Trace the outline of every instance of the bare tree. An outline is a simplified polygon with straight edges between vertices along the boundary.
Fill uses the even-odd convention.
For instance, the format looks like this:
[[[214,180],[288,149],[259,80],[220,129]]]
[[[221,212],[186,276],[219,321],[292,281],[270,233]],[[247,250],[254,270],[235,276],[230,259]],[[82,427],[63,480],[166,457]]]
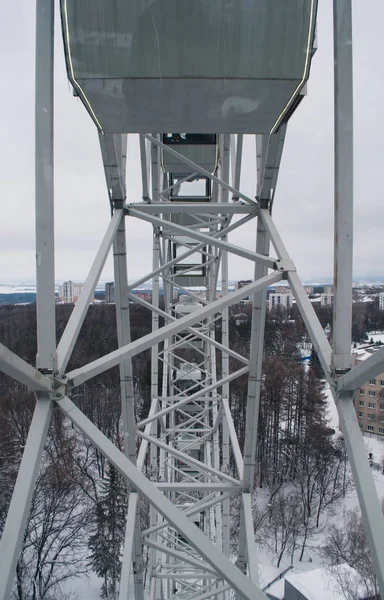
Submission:
[[[380,596],[372,561],[366,537],[361,514],[357,508],[345,512],[343,521],[341,525],[334,524],[330,526],[326,539],[326,543],[322,548],[322,553],[324,558],[331,568],[344,563],[355,569],[357,576],[351,576],[346,572],[339,582],[346,595],[347,598],[353,600],[353,592],[359,589],[364,589],[367,596],[373,599],[379,599]],[[384,513],[384,499],[381,505]],[[336,572],[335,568],[332,572]]]
[[[86,532],[89,522],[89,512],[85,496],[82,491],[69,477],[65,466],[57,457],[54,462],[49,458],[39,474],[32,502],[30,514],[17,567],[16,581],[13,591],[13,598],[20,600],[52,600],[59,597],[60,584],[67,579],[78,577],[90,570],[87,563]]]

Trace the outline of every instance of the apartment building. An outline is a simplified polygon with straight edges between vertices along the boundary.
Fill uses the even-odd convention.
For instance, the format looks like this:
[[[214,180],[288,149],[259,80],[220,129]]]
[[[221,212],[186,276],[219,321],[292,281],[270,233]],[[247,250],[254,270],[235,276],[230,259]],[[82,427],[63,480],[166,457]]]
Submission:
[[[365,384],[360,387],[355,393],[354,398],[354,404],[360,428],[363,432],[376,434],[384,436],[384,372],[375,378],[371,379]],[[376,350],[372,349],[367,349],[358,351],[353,354],[353,366],[358,365],[371,355]]]
[[[292,307],[293,296],[291,291],[288,287],[284,291],[276,292],[269,294],[268,301],[267,305],[269,310],[277,309],[281,309],[288,310]]]
[[[105,284],[105,302],[106,304],[115,303],[115,286],[114,282],[108,282],[106,283]]]
[[[321,306],[333,306],[334,298],[334,297],[333,293],[326,292],[328,293],[322,293],[321,296]]]
[[[80,283],[71,281],[66,281],[61,285],[59,287],[59,297],[62,302],[67,303],[73,303],[77,301],[80,295],[84,285],[84,283]],[[95,299],[92,297],[91,302]]]
[[[384,292],[380,292],[379,295],[379,308],[380,310],[384,310]]]

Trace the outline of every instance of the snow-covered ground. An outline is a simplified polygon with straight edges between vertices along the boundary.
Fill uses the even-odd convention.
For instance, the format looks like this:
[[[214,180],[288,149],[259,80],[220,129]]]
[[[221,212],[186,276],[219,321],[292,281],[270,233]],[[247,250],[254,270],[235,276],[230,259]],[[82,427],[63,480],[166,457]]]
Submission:
[[[73,597],[79,600],[98,600],[100,597],[100,591],[102,583],[102,580],[97,577],[94,573],[90,572],[88,576],[84,576],[80,579],[72,580],[66,582],[65,585],[62,585],[62,590],[67,594],[72,594]]]

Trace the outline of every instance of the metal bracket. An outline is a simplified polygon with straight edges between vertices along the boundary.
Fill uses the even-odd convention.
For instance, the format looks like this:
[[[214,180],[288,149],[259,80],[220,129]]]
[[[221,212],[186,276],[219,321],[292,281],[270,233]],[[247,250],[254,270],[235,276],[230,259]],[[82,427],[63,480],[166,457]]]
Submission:
[[[65,397],[67,393],[68,381],[68,377],[64,375],[59,375],[59,371],[54,371],[52,377],[52,390],[50,395],[52,400],[60,400]]]
[[[351,368],[346,368],[344,369],[334,369],[332,373],[332,376],[334,380],[335,391],[338,392],[342,391],[342,386],[340,385],[341,379],[341,377],[350,371],[351,371]]]
[[[275,271],[276,270],[280,272],[284,272],[287,271],[287,270],[284,264],[281,260],[277,260],[274,264]]]

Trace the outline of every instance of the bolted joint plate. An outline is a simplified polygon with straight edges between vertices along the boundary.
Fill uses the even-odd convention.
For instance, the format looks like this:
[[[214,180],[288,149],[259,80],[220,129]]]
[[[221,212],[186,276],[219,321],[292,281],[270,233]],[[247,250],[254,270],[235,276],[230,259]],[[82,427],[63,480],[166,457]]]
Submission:
[[[55,372],[52,377],[52,390],[50,395],[52,400],[58,401],[65,397],[67,393],[68,382],[68,378],[63,375],[59,375]]]

